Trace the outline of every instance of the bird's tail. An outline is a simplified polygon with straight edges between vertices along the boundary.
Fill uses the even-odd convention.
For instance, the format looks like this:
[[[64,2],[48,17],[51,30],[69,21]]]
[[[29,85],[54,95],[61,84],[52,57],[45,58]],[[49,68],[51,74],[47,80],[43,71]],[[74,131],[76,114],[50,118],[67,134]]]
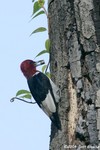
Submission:
[[[53,123],[57,128],[59,130],[61,130],[61,123],[57,112],[55,112],[55,114],[54,112],[50,118]]]

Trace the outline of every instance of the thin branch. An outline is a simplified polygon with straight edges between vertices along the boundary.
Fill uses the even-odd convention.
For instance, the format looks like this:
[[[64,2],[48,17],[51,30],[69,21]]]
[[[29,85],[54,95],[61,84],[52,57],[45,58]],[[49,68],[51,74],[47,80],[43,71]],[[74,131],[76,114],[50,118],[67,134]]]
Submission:
[[[42,7],[48,19],[48,14],[46,8],[45,10],[44,4]]]
[[[30,102],[23,99],[17,97],[13,97],[10,101],[10,102],[14,102],[15,99],[25,102],[31,104],[36,104],[36,102]]]
[[[50,27],[49,20],[49,16],[47,11],[44,6],[44,4],[42,7],[47,17],[48,30],[48,37],[49,35],[49,27],[50,29],[49,25]]]
[[[45,70],[45,74],[46,74],[50,63],[50,59],[49,57],[49,61]]]

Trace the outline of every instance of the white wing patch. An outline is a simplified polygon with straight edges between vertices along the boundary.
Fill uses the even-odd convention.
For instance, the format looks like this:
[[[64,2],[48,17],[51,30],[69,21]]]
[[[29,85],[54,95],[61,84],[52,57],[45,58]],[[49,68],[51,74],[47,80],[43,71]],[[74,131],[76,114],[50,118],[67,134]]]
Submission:
[[[51,79],[49,79],[51,84],[54,95],[56,102],[58,103],[60,99],[60,89],[55,85]]]
[[[50,117],[52,114],[53,113],[57,112],[56,111],[56,107],[53,99],[51,95],[50,90],[47,95],[45,100],[43,101],[42,102],[41,107],[46,114]]]

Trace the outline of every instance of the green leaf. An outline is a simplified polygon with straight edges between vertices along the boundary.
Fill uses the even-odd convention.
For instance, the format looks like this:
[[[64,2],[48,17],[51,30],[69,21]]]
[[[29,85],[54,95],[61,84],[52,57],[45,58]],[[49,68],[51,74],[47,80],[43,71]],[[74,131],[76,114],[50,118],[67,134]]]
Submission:
[[[44,50],[40,52],[36,57],[37,57],[43,54],[48,53],[50,53],[46,50]]]
[[[47,66],[47,65],[44,65],[42,68],[42,69],[43,74],[45,70]]]
[[[30,94],[26,94],[22,96],[21,97],[21,98],[25,98],[30,99],[32,98],[32,95]]]
[[[16,96],[23,95],[21,94],[26,94],[31,93],[29,91],[25,90],[19,90],[16,94]]]
[[[35,0],[32,0],[33,3]]]
[[[38,16],[42,14],[46,14],[45,13],[44,11],[42,11],[38,12],[34,17],[31,18],[33,19]]]
[[[38,0],[39,5],[40,5],[42,8],[45,2],[45,0]]]
[[[46,74],[45,72],[46,76],[48,76],[49,79],[50,77],[50,72],[46,72]]]
[[[31,33],[31,35],[35,33],[42,32],[46,31],[47,29],[43,27],[40,27],[38,28]]]
[[[39,1],[36,1],[33,6],[33,15],[38,11],[42,8],[41,7],[38,2]]]
[[[45,47],[48,52],[50,51],[50,39],[47,39],[45,43]]]

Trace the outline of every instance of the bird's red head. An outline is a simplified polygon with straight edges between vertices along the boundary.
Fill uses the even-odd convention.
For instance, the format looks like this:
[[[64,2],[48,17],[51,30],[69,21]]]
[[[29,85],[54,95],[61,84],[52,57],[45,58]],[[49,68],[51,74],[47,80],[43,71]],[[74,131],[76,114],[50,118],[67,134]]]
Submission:
[[[45,63],[43,62],[45,61],[41,60],[37,62],[36,62],[32,60],[28,60],[30,59],[23,61],[20,66],[21,70],[22,71],[24,75],[27,79],[33,76],[38,70],[36,70],[36,67]]]

